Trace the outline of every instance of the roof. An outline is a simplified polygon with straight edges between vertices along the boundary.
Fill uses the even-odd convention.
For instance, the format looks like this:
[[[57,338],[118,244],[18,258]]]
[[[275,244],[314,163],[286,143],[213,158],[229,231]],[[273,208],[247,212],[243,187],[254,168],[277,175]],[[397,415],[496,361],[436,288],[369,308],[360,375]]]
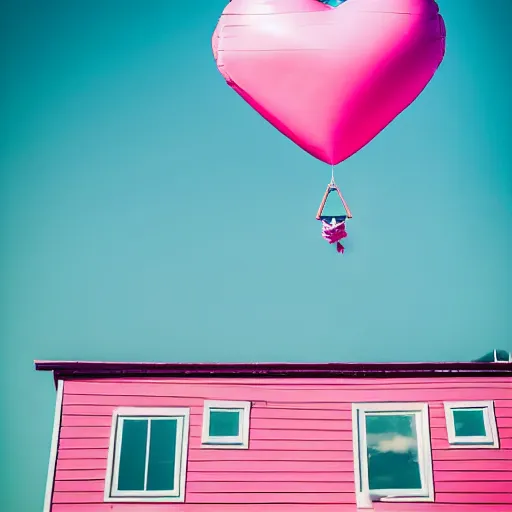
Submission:
[[[170,363],[148,362],[103,362],[81,361],[35,361],[35,368],[39,371],[53,371],[55,378],[95,378],[121,376],[200,377],[232,377],[236,378],[257,377],[278,377],[282,378],[305,377],[327,378],[331,377],[406,377],[467,376],[512,376],[512,362],[424,362],[402,363],[233,363]]]

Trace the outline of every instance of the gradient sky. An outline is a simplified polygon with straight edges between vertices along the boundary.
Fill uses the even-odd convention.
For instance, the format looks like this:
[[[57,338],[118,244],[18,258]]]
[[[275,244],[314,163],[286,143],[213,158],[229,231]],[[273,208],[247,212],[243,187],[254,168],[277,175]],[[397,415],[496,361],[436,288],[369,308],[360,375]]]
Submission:
[[[512,4],[509,0],[439,0],[448,30],[446,59],[432,82],[417,101],[370,144],[337,169],[337,180],[353,212],[343,257],[321,239],[315,215],[331,170],[292,144],[251,110],[222,80],[211,55],[210,38],[226,0],[200,2],[107,0],[69,1],[10,0],[2,3],[0,41],[3,75],[0,105],[0,324],[4,418],[3,427],[2,512],[37,512],[42,507],[55,395],[50,375],[33,371],[33,359],[200,361],[365,361],[469,360],[496,348],[511,349],[512,305],[512,155],[511,142]]]

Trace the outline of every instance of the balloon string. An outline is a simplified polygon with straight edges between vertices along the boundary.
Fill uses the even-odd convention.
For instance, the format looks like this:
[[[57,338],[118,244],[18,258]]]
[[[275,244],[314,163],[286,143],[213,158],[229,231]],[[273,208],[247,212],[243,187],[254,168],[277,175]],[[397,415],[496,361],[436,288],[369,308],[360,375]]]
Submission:
[[[331,168],[331,181],[330,185],[335,185],[334,172],[334,166],[332,163]]]

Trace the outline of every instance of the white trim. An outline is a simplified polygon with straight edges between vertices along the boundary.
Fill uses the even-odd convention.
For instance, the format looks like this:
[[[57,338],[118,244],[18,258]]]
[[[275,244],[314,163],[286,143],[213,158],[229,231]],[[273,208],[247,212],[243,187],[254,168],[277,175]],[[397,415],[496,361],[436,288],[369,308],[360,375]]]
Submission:
[[[352,403],[353,450],[354,454],[354,466],[356,493],[356,501],[361,504],[360,508],[371,508],[368,503],[368,495],[371,501],[402,502],[434,502],[434,492],[428,406],[424,403],[399,402],[395,403],[385,402],[387,403]],[[417,439],[420,475],[422,483],[422,488],[418,490],[392,489],[369,491],[367,456],[360,456],[366,452],[366,413],[381,413],[387,415],[394,414],[414,414],[416,418]]]
[[[494,406],[494,402],[492,401],[473,401],[445,402],[444,407],[448,439],[451,448],[476,448],[499,449],[499,441]],[[456,436],[455,429],[453,411],[459,409],[477,409],[482,410],[486,436]]]
[[[104,502],[185,502],[186,469],[188,456],[188,448],[190,408],[166,408],[120,407],[113,412],[112,421],[104,495]],[[120,449],[122,441],[123,425],[124,419],[138,418],[150,420],[167,419],[177,419],[176,453],[175,470],[174,491],[120,491],[116,489],[119,473]],[[147,460],[150,454],[147,448],[145,476],[147,472]],[[150,423],[149,421],[147,444],[150,439]]]
[[[152,422],[148,421],[147,425],[146,442],[146,452],[144,473],[144,488],[148,487],[147,486],[147,483],[149,463],[149,456],[151,436],[151,430]],[[124,417],[123,419],[123,428],[124,426]],[[179,495],[179,491],[178,489],[178,493]]]
[[[43,512],[50,512],[52,507],[52,500],[58,450],[62,414],[63,392],[64,382],[58,379],[57,384],[56,403],[55,407],[53,428],[48,468],[46,488],[43,508]]]
[[[356,506],[358,510],[363,509],[369,509],[373,510],[373,505],[368,492],[363,490],[361,478],[361,469],[359,453],[360,453],[359,444],[359,427],[358,429],[360,410],[354,403],[352,407],[353,453],[356,491]]]
[[[492,362],[499,363],[505,363],[512,362],[512,352],[508,352],[508,360],[500,360],[497,358],[497,354],[498,350],[496,349],[494,349],[493,353],[494,357],[494,361]]]
[[[251,401],[222,401],[204,400],[201,446],[203,448],[228,449],[249,449],[250,414],[251,406]],[[210,416],[211,409],[232,410],[239,412],[239,434],[236,436],[209,436]]]

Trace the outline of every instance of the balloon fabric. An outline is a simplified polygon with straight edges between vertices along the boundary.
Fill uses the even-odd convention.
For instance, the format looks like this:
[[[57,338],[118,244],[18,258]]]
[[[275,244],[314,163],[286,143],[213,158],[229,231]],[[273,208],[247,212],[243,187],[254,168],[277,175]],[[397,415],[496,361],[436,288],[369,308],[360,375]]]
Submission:
[[[432,78],[442,61],[445,53],[445,27],[435,0],[346,0],[335,7],[316,0],[232,0],[226,7],[213,34],[212,43],[214,56],[219,70],[229,85],[255,110],[276,128],[300,147],[323,162],[335,165],[347,159],[367,144],[417,98]]]

